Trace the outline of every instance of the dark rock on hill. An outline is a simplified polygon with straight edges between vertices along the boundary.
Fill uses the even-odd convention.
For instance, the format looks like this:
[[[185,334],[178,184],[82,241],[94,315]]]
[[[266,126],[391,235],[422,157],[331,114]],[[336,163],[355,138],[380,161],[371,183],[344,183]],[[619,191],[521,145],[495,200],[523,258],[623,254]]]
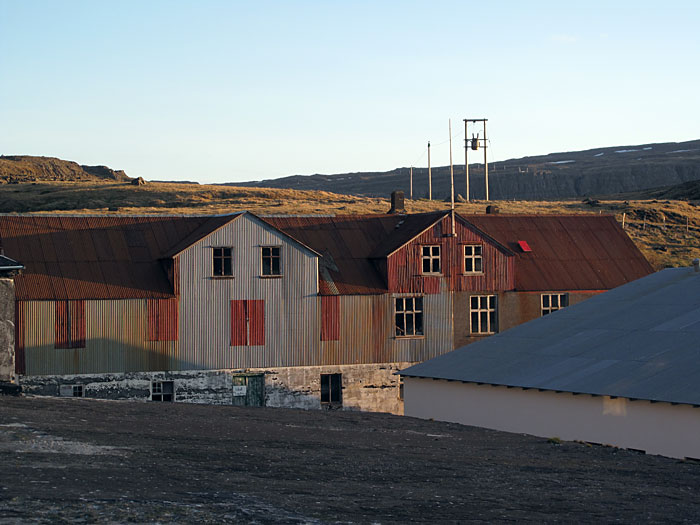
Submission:
[[[75,162],[51,157],[25,156],[0,156],[0,183],[13,183],[43,181],[86,181],[107,180],[121,182],[127,182],[131,180],[123,170],[116,171],[104,166],[92,166],[80,165]]]
[[[491,199],[550,200],[625,193],[679,184],[700,179],[700,140],[686,142],[600,148],[589,150],[520,158],[489,164],[489,190]],[[331,191],[335,193],[385,197],[395,190],[402,190],[409,196],[409,168],[398,168],[388,172],[371,172],[328,175],[294,176],[255,182],[230,183],[239,186]],[[443,199],[449,196],[449,166],[432,168],[433,188],[433,199]],[[470,164],[470,199],[481,199],[485,198],[484,169],[483,164]],[[428,179],[427,168],[414,168],[414,199],[427,197]],[[455,193],[465,195],[464,165],[455,165]]]

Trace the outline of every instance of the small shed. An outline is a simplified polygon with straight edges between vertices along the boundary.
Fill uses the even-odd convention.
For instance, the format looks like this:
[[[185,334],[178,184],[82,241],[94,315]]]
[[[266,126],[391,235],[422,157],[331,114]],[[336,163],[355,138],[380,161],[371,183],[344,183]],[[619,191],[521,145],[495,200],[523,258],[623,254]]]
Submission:
[[[700,289],[700,266],[695,260],[695,267],[668,269],[642,278],[580,303],[404,370],[405,415],[454,422],[506,431],[610,445],[678,458],[700,458]]]

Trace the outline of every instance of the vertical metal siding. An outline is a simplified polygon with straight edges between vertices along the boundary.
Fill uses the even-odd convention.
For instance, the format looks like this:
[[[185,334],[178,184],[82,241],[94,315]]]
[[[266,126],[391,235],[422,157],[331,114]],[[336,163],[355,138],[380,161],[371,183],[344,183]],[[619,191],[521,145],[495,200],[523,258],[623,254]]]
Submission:
[[[85,333],[85,348],[55,348],[56,303],[52,301],[25,301],[18,303],[24,317],[24,335],[26,375],[100,373],[116,373],[136,371],[150,371],[174,369],[187,367],[179,359],[178,353],[179,343],[175,341],[147,341],[147,312],[146,299],[106,300],[84,301]]]
[[[321,316],[319,306],[317,257],[294,242],[274,228],[248,215],[243,215],[186,249],[178,257],[180,281],[180,332],[181,365],[199,369],[316,365],[321,363],[320,334]],[[264,305],[264,323],[250,327],[263,344],[254,346],[239,344],[231,346],[231,301],[261,301],[260,305]],[[279,278],[261,278],[260,247],[264,245],[281,246],[283,276]],[[233,246],[233,276],[229,279],[212,279],[212,246]]]
[[[321,330],[321,341],[334,341],[339,339],[340,333],[340,298],[337,296],[321,296],[321,313],[322,317]]]
[[[447,282],[447,289],[451,291],[496,291],[513,290],[515,281],[513,257],[507,255],[492,243],[464,225],[457,219],[455,229],[457,237],[443,237],[442,232],[451,230],[450,218],[446,217],[443,221],[417,237],[410,243],[398,250],[388,258],[387,278],[389,291],[399,293],[419,293],[434,294],[439,293],[442,287],[437,282],[441,280]],[[441,250],[441,277],[425,276],[422,273],[420,249],[422,245],[439,245]],[[464,244],[481,244],[483,248],[483,260],[484,274],[464,275],[463,248]]]
[[[148,341],[177,341],[178,337],[178,299],[147,299],[147,321]]]
[[[16,301],[15,304],[15,372],[18,374],[26,374],[25,351],[25,325],[24,302]]]

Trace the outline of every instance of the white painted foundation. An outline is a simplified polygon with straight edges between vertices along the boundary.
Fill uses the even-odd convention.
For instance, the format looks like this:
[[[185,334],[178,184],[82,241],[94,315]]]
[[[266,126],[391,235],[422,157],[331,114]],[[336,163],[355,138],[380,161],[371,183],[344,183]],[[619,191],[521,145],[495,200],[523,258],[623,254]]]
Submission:
[[[601,396],[581,395],[447,381],[406,377],[404,389],[405,415],[544,437],[557,437],[564,440],[577,440],[639,450],[670,457],[700,459],[700,409],[689,405],[675,405]]]

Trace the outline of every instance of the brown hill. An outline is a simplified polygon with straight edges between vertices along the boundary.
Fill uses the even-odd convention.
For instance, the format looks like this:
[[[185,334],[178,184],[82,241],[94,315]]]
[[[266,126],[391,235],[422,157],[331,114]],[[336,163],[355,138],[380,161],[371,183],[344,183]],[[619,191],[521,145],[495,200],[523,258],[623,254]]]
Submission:
[[[12,183],[46,181],[101,181],[105,180],[126,182],[131,180],[123,170],[116,171],[104,166],[94,166],[80,165],[75,162],[51,157],[25,156],[0,156],[0,183]]]

